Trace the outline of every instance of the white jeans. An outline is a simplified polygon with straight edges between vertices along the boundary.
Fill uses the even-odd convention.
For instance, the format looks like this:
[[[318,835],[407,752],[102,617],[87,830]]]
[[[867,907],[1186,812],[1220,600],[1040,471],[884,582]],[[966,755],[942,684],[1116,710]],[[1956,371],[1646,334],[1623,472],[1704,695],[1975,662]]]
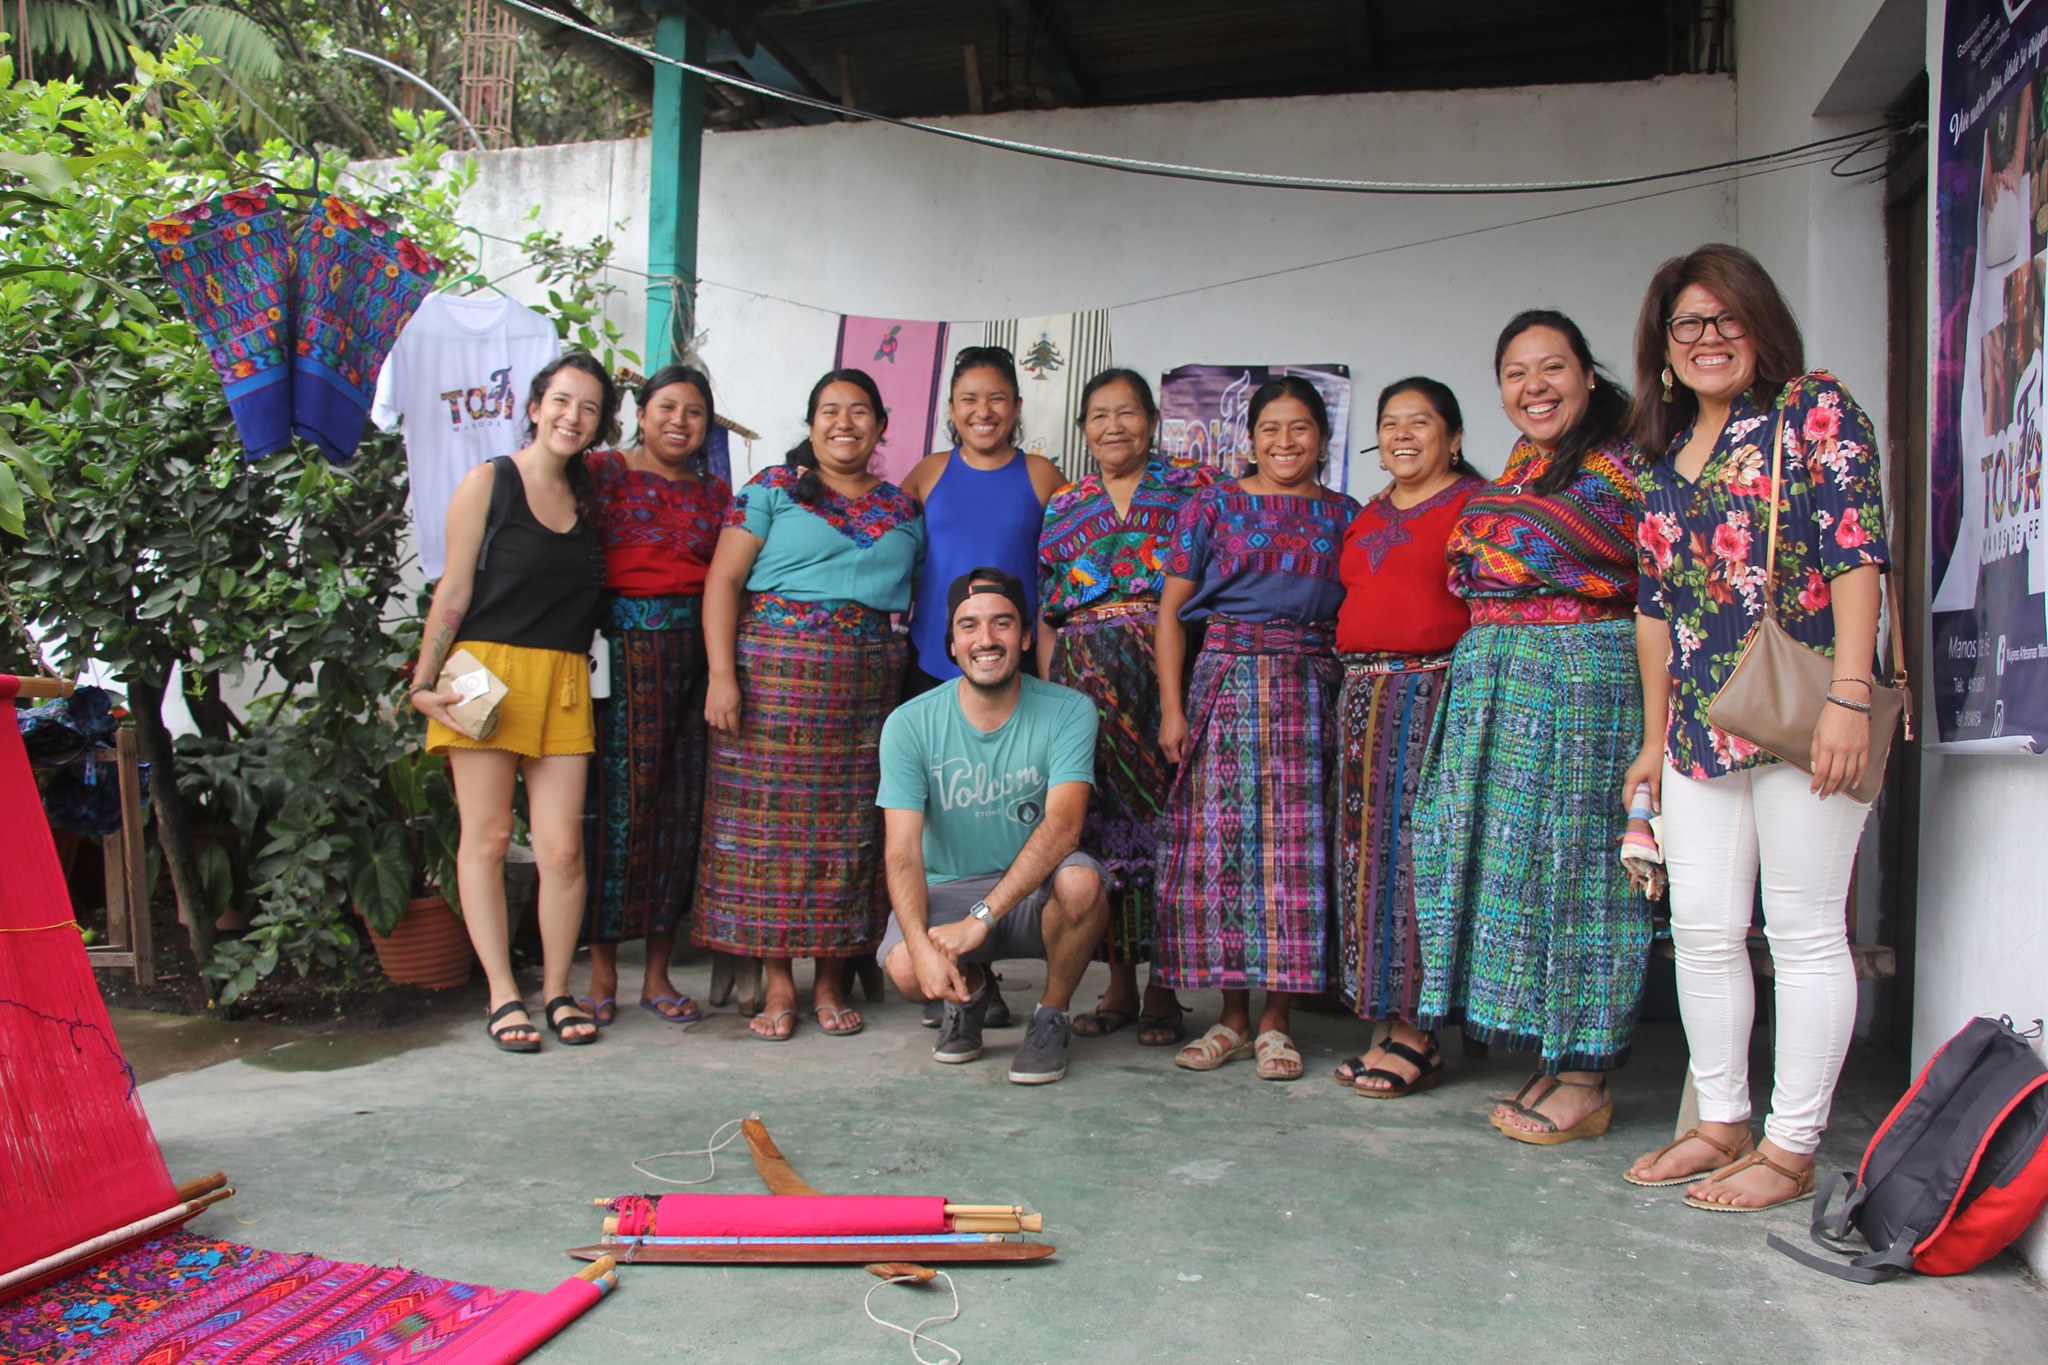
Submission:
[[[1735,1124],[1749,1120],[1748,1045],[1754,1017],[1754,982],[1745,943],[1761,864],[1766,935],[1775,965],[1776,1032],[1774,1090],[1764,1135],[1783,1150],[1804,1155],[1817,1149],[1853,1028],[1858,994],[1846,934],[1846,893],[1868,807],[1839,794],[1822,801],[1809,792],[1810,777],[1787,763],[1774,763],[1709,780],[1690,779],[1665,766],[1663,782],[1663,847],[1669,878],[1678,990],[1702,1120]]]

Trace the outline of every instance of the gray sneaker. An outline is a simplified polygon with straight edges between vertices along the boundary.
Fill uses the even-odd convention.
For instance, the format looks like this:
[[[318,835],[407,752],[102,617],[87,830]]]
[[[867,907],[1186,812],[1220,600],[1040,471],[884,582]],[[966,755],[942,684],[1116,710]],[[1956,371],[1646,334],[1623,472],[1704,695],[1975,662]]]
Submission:
[[[1000,991],[1000,975],[992,972],[989,976],[989,1001],[984,1023],[985,1028],[1012,1028],[1016,1022]],[[921,1019],[922,1027],[938,1030],[943,1024],[945,1001],[928,1001],[922,1008]]]
[[[1067,1013],[1042,1004],[1034,1011],[1027,1026],[1025,1039],[1013,1055],[1008,1077],[1011,1082],[1024,1085],[1045,1084],[1061,1080],[1066,1075],[1068,1047],[1072,1029]]]
[[[943,1008],[938,1040],[933,1050],[933,1058],[940,1063],[957,1064],[975,1061],[983,1055],[983,1032],[991,991],[986,981],[974,999],[965,1004],[950,1000],[941,1002]]]

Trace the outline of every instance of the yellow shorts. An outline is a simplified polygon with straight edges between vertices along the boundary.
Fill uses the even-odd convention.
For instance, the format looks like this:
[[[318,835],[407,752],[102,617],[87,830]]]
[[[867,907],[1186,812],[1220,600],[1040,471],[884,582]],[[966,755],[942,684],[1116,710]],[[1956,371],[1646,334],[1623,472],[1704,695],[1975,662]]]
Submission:
[[[505,683],[507,693],[499,707],[496,728],[486,741],[473,740],[434,720],[428,722],[426,745],[428,752],[438,754],[453,749],[509,751],[528,757],[591,754],[595,749],[588,655],[486,642],[459,641],[449,650],[466,649]]]

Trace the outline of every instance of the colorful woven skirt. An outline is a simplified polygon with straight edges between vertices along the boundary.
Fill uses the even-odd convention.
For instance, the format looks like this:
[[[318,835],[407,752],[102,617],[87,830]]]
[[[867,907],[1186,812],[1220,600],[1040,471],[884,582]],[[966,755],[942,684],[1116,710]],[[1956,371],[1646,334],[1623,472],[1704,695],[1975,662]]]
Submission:
[[[1132,600],[1077,613],[1059,628],[1049,665],[1050,681],[1081,691],[1096,703],[1099,719],[1094,785],[1080,845],[1109,873],[1111,917],[1105,938],[1095,951],[1095,960],[1130,965],[1150,960],[1155,911],[1155,854],[1157,823],[1175,770],[1157,746],[1161,704],[1153,662],[1157,602]]]
[[[1412,865],[1413,812],[1435,712],[1443,695],[1449,658],[1381,653],[1344,656],[1345,675],[1337,704],[1338,763],[1335,804],[1336,944],[1331,971],[1344,1002],[1365,1019],[1414,1021],[1421,976]]]
[[[1326,986],[1326,929],[1331,903],[1329,778],[1336,756],[1333,714],[1341,676],[1327,629],[1280,622],[1253,624],[1214,617],[1195,665],[1190,693],[1188,748],[1167,801],[1159,861],[1154,980],[1175,989],[1261,989],[1318,993]]]
[[[651,936],[672,936],[694,897],[704,801],[709,730],[704,720],[706,667],[699,617],[700,598],[694,596],[612,597],[602,625],[610,648],[609,697],[595,703],[597,744],[589,788],[584,842],[589,874],[582,942],[611,943]]]
[[[883,720],[898,694],[906,648],[880,612],[807,611],[785,600],[756,593],[753,610],[737,632],[736,663],[743,708],[739,735],[711,735],[710,777],[691,941],[742,956],[778,958],[852,956],[871,951],[881,940],[887,909],[882,870],[882,819],[874,804],[879,778],[879,738]]]
[[[1415,892],[1424,973],[1416,1023],[1427,1030],[1461,1020],[1467,1037],[1538,1054],[1542,1071],[1607,1070],[1624,1064],[1631,1048],[1650,943],[1649,911],[1630,890],[1617,853],[1626,822],[1621,781],[1641,742],[1641,701],[1632,622],[1619,620],[1586,624],[1474,626],[1456,650],[1414,817]]]

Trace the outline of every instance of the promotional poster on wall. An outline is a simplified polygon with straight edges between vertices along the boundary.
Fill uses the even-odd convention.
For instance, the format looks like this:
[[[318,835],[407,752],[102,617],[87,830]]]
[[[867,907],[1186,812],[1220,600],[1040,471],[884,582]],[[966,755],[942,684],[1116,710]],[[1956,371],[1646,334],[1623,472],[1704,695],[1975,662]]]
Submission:
[[[1929,478],[1932,603],[1931,691],[1942,749],[2039,752],[2048,747],[2048,548],[2043,545],[2042,481],[2044,394],[2048,373],[2043,354],[2044,278],[2048,278],[2048,88],[2043,55],[2048,43],[2048,0],[1950,0],[1946,7],[1936,144],[1936,348]]]
[[[1324,399],[1332,428],[1322,482],[1329,488],[1348,492],[1348,422],[1352,388],[1348,366],[1337,364],[1298,365],[1183,365],[1163,374],[1159,394],[1161,421],[1157,441],[1165,458],[1207,464],[1235,478],[1253,454],[1246,418],[1251,395],[1269,379],[1295,375],[1313,384]]]

